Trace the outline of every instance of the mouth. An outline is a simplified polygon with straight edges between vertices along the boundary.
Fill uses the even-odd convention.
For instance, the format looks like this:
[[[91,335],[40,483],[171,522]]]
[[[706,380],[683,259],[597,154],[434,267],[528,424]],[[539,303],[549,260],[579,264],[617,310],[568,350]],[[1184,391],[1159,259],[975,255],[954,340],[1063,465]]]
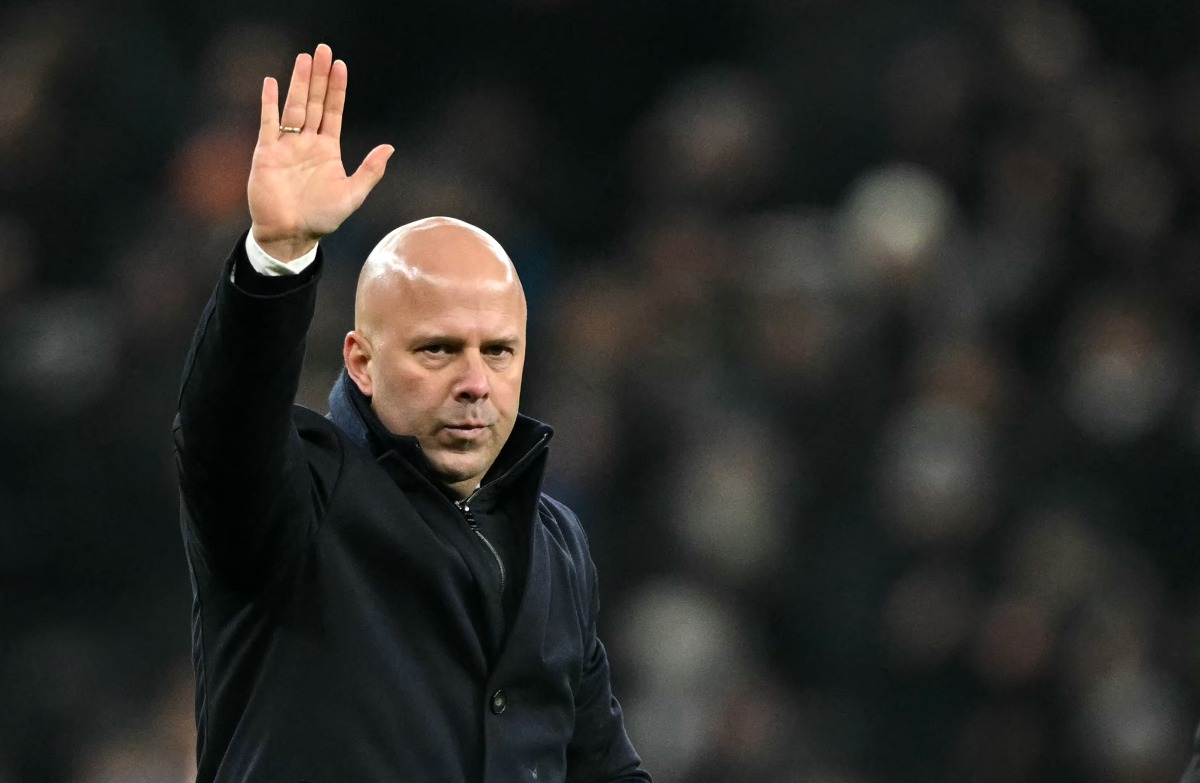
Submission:
[[[488,424],[480,422],[466,422],[464,423],[444,425],[444,429],[448,431],[457,437],[470,440],[476,439],[484,435],[489,428]]]

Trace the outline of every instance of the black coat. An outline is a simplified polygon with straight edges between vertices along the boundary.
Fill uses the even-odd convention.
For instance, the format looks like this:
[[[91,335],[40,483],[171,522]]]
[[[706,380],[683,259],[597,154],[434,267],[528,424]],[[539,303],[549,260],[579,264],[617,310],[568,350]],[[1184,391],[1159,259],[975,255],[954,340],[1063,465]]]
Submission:
[[[1193,747],[1194,753],[1184,773],[1180,783],[1200,783],[1200,728],[1198,728],[1193,739]]]
[[[182,526],[193,591],[193,656],[197,682],[199,780],[278,783],[459,782],[649,781],[624,731],[621,710],[611,691],[607,656],[596,632],[598,582],[584,533],[573,512],[540,492],[551,428],[522,416],[485,482],[494,506],[520,525],[524,587],[507,623],[493,559],[432,475],[414,439],[388,435],[355,403],[345,375],[331,398],[331,419],[293,405],[322,261],[295,278],[265,278],[254,273],[239,242],[202,318],[186,364],[174,433],[182,497]]]

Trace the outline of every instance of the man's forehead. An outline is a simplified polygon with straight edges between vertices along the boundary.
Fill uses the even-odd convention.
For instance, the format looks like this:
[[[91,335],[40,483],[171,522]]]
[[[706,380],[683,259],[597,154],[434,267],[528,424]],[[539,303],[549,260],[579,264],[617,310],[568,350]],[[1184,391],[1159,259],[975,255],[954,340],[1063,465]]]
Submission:
[[[503,342],[522,343],[525,332],[524,310],[518,307],[516,302],[506,297],[502,299],[487,299],[472,301],[451,298],[410,302],[411,306],[402,306],[380,313],[381,328],[405,342],[430,340],[474,343]]]

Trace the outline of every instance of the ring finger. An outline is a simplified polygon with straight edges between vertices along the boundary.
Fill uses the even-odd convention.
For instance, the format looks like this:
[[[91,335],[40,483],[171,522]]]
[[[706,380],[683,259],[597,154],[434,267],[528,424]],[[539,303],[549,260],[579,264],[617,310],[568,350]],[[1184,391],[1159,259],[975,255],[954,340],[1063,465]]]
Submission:
[[[280,121],[281,127],[303,128],[305,121],[306,108],[312,64],[311,55],[302,52],[296,59],[291,80]]]

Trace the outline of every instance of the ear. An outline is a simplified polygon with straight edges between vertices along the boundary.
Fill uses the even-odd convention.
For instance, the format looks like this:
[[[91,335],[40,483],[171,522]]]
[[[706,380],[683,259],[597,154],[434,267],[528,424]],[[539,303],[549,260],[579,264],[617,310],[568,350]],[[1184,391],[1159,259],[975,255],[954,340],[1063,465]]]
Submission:
[[[343,348],[343,357],[349,374],[363,394],[369,398],[373,391],[371,355],[372,357],[372,348],[365,336],[357,331],[351,331],[346,335]]]

